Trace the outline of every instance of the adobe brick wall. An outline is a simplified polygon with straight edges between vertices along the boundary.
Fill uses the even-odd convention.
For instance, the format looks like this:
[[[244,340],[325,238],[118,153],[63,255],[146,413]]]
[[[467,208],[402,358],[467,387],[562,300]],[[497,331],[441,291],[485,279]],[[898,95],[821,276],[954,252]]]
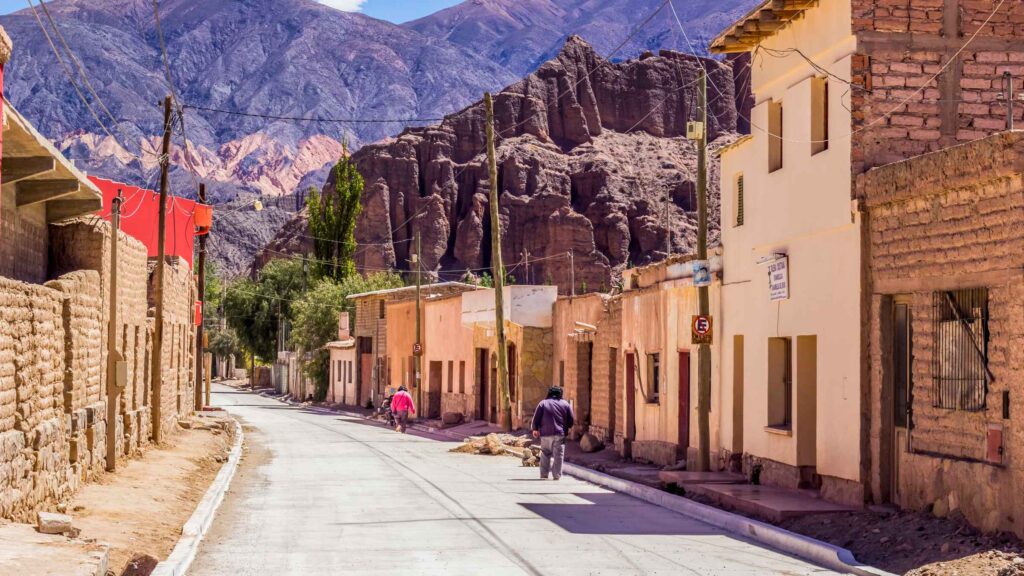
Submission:
[[[61,295],[56,290],[0,277],[0,406],[0,517],[29,521],[38,505],[55,499],[77,487],[76,479],[68,462],[65,421],[63,410],[64,370],[64,345]]]
[[[1015,91],[1019,93],[1024,86],[1024,4],[1006,1],[987,25],[981,26],[998,3],[992,0],[852,0],[853,32],[857,35],[858,55],[854,57],[852,75],[854,86],[851,91],[853,118],[853,171],[855,175],[867,169],[983,137],[1005,129],[1007,108],[1001,99],[1004,70],[1015,74]],[[947,67],[948,58],[959,50],[977,32],[977,38]],[[1024,106],[1018,106],[1014,113],[1017,120],[1024,118]]]
[[[147,320],[149,304],[147,299],[148,277],[146,248],[141,242],[121,232],[118,247],[118,337],[117,347],[127,364],[127,382],[119,400],[119,415],[118,428],[121,432],[116,439],[119,456],[134,455],[149,439],[150,368],[149,355],[151,332]],[[108,318],[110,306],[110,250],[112,226],[108,221],[82,218],[50,226],[50,269],[53,276],[84,270],[95,271],[99,275],[96,285],[101,305],[99,313],[102,319]],[[96,426],[95,421],[106,421],[105,407],[94,404],[105,401],[107,370],[106,354],[108,333],[107,323],[103,319],[99,333],[99,374],[97,383],[100,394],[83,403],[74,399],[68,413],[76,414],[74,422],[83,422],[83,430],[96,427],[95,435],[103,425]],[[105,461],[105,453],[93,454],[92,468],[101,469]],[[80,411],[87,406],[93,407],[83,415]]]
[[[170,256],[166,262],[164,276],[164,323],[162,349],[162,376],[161,415],[162,429],[165,433],[178,431],[176,424],[180,416],[191,412],[194,408],[194,359],[195,355],[194,318],[195,287],[191,269],[183,259]],[[156,282],[155,273],[149,275],[149,306],[154,307]],[[155,271],[155,260],[150,262],[150,271]]]
[[[1018,497],[1024,487],[1024,433],[1016,421],[1024,409],[1021,370],[1024,366],[1024,245],[1020,233],[1024,220],[1024,133],[1004,133],[868,172],[857,179],[857,190],[868,208],[869,264],[872,285],[870,355],[870,492],[876,502],[887,494],[884,478],[892,457],[885,419],[891,407],[891,393],[886,386],[888,319],[892,294],[909,294],[912,313],[913,351],[913,410],[912,453],[896,446],[900,474],[898,504],[919,510],[942,500],[983,530],[1008,530],[1024,536],[1024,502]],[[976,287],[989,288],[988,361],[995,378],[988,386],[985,410],[976,412],[933,407],[932,359],[934,353],[933,292]],[[985,464],[987,428],[994,423],[1003,427],[1005,453],[1003,466]],[[1002,419],[1002,391],[1010,390],[1010,420]]]

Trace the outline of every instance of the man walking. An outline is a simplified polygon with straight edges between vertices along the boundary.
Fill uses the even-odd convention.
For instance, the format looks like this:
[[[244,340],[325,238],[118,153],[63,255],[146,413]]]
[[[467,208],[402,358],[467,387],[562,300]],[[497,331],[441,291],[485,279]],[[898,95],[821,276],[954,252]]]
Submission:
[[[396,430],[405,434],[408,424],[408,418],[410,413],[415,414],[415,408],[413,400],[411,396],[408,392],[406,386],[402,385],[396,394],[392,397],[391,406],[392,413],[396,416],[397,424]]]
[[[566,436],[574,424],[574,415],[571,405],[566,401],[562,399],[563,392],[561,387],[550,387],[547,396],[537,407],[532,422],[532,437],[541,439],[540,475],[542,479],[547,479],[550,473],[554,480],[560,480],[565,451]]]

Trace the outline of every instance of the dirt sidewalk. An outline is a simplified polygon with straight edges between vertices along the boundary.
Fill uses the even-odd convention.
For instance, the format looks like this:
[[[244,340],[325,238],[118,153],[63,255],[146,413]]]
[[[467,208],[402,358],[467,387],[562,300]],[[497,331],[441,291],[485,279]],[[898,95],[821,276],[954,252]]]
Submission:
[[[226,459],[232,443],[234,423],[224,415],[211,418],[196,418],[191,429],[183,429],[171,440],[175,445],[149,448],[142,458],[123,462],[115,474],[105,474],[80,489],[67,505],[67,513],[73,516],[75,526],[81,530],[80,538],[110,544],[109,574],[149,574],[144,562],[138,562],[138,571],[125,570],[131,559],[147,556],[157,559],[166,558],[179,539],[182,527],[189,518]]]

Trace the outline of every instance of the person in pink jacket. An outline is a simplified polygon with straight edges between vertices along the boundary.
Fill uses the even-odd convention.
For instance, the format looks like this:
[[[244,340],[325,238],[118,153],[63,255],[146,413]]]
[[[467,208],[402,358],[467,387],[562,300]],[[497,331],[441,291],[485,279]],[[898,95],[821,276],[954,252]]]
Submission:
[[[398,423],[396,430],[405,434],[408,423],[408,419],[410,412],[414,415],[416,411],[412,397],[408,392],[406,386],[402,385],[392,399],[391,409]]]

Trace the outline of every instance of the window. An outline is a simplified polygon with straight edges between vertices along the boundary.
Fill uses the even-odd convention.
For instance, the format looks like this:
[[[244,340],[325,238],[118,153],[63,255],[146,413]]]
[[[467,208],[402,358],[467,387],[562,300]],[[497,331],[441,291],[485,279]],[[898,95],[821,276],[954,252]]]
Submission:
[[[828,79],[823,77],[816,77],[811,80],[811,155],[817,154],[828,149],[829,127],[828,121],[829,109],[828,100],[829,96]]]
[[[953,410],[980,411],[985,409],[987,384],[990,373],[987,360],[988,331],[987,288],[937,292],[933,294],[934,350],[932,361],[932,371],[934,387],[933,406]]]
[[[659,402],[660,388],[661,368],[660,357],[659,353],[647,354],[647,380],[648,388],[647,401],[651,403],[655,403]]]
[[[465,371],[466,365],[465,361],[459,361],[459,394],[466,394],[466,386]]]
[[[334,382],[338,382],[343,380],[343,360],[337,360],[335,366]]]
[[[744,222],[744,175],[741,173],[736,176],[735,181],[734,206],[735,217],[734,221],[736,227],[743,226]]]
[[[783,167],[783,110],[782,103],[769,100],[767,104],[768,118],[768,152],[769,172],[775,172]]]
[[[773,428],[792,429],[792,392],[793,388],[792,367],[792,338],[769,338],[768,348],[768,426]]]
[[[379,303],[379,319],[384,319],[385,317],[385,304],[384,300],[380,300]]]
[[[448,361],[447,368],[447,390],[449,394],[454,393],[454,361]]]
[[[559,387],[564,388],[565,384],[565,363],[563,359],[559,363]]]

